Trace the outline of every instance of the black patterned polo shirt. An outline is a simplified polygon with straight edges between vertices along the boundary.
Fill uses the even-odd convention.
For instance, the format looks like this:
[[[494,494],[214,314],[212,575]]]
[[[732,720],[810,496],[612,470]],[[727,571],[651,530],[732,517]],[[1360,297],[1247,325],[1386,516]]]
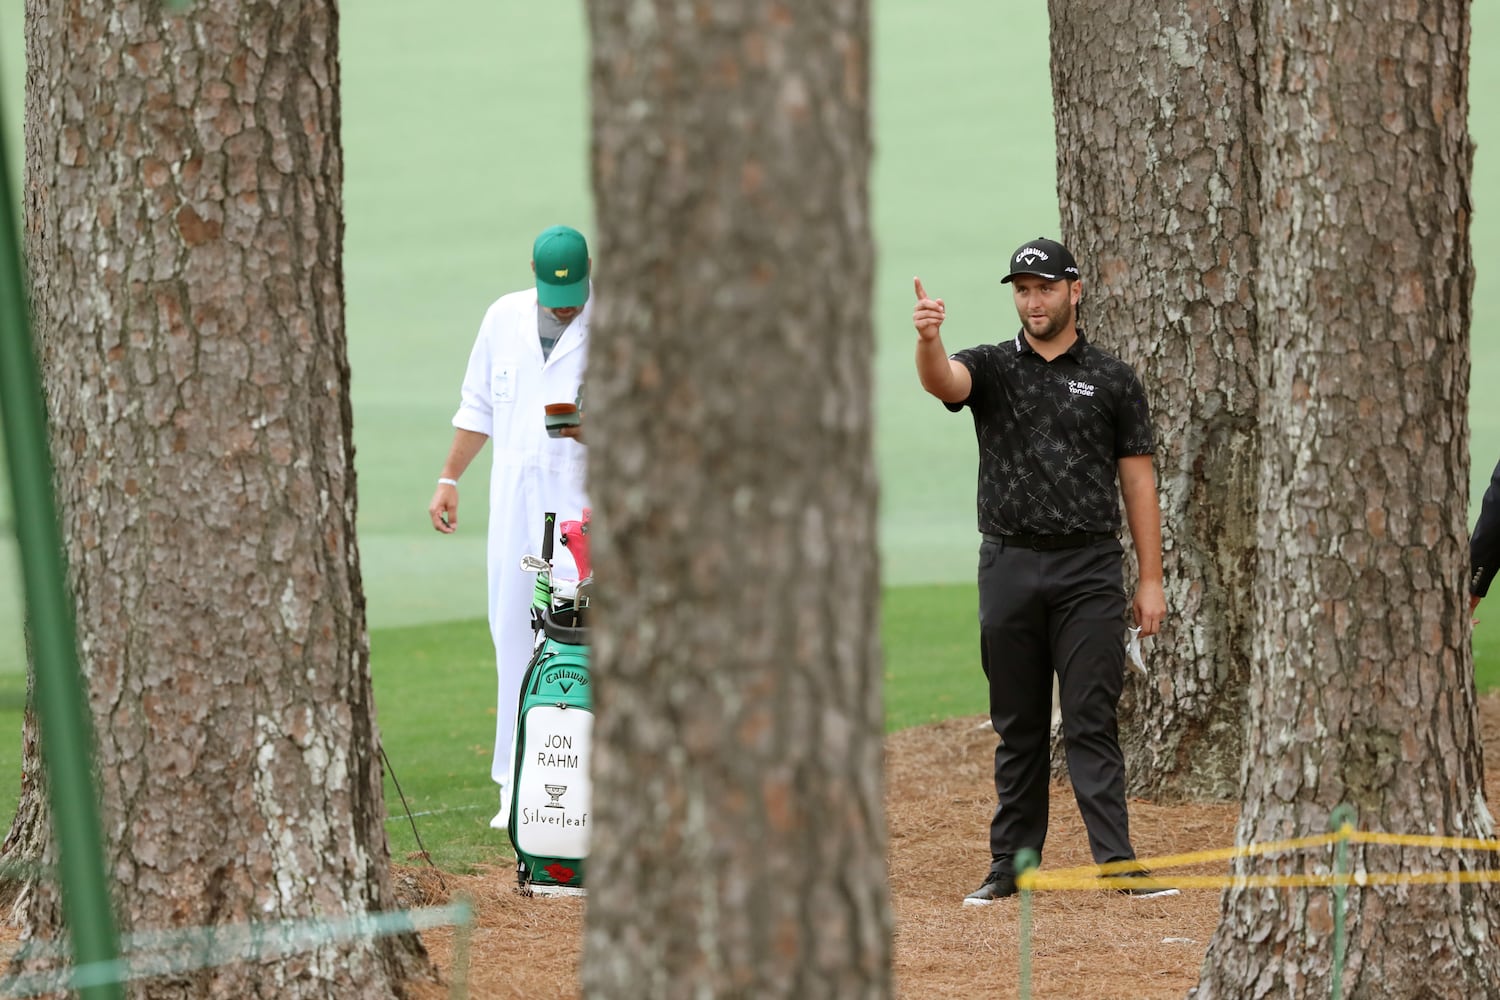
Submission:
[[[946,404],[954,413],[967,405],[973,414],[979,450],[978,527],[981,533],[1004,535],[1118,531],[1121,523],[1116,468],[1120,457],[1154,454],[1154,441],[1148,404],[1141,383],[1129,365],[1088,343],[1080,330],[1074,345],[1049,363],[1033,350],[1022,333],[1012,341],[962,350],[951,356],[971,373],[972,389],[966,401]]]

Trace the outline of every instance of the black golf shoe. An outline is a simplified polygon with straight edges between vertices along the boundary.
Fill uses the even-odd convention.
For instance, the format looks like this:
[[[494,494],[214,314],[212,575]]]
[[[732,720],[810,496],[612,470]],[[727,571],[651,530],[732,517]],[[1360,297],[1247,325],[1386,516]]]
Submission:
[[[1014,896],[1017,892],[1014,874],[1008,871],[991,871],[981,886],[964,898],[963,905],[968,906],[988,905],[1000,899]]]

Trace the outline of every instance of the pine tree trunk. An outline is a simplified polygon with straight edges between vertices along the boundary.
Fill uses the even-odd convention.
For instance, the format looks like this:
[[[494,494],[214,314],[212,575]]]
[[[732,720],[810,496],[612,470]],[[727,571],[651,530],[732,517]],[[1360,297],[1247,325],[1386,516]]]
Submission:
[[[883,784],[875,476],[872,447],[869,22],[867,0],[689,5],[592,3],[595,191],[598,205],[597,310],[589,376],[591,495],[595,498],[602,619],[597,640],[596,816],[583,978],[588,996],[884,997],[891,991]]]
[[[21,742],[22,751],[20,785],[17,807],[10,829],[0,847],[0,860],[22,866],[33,866],[41,863],[48,845],[46,773],[41,757],[37,718],[33,708],[35,674],[28,670],[26,707],[22,721]],[[7,875],[0,883],[0,905],[10,911],[2,919],[12,925],[24,924],[24,916],[37,881],[27,873]],[[27,662],[31,662],[29,626],[22,624],[27,633]]]
[[[1357,17],[1332,4],[1273,0],[1260,4],[1258,75],[1264,120],[1260,265],[1256,295],[1261,317],[1261,553],[1248,719],[1253,752],[1238,835],[1246,843],[1324,832],[1337,805],[1353,805],[1361,829],[1385,833],[1487,838],[1495,833],[1484,800],[1464,587],[1468,458],[1467,389],[1473,270],[1469,238],[1472,149],[1467,131],[1468,3],[1364,3]],[[1350,888],[1344,997],[1500,997],[1494,929],[1500,916],[1495,893],[1468,884]],[[1332,969],[1331,896],[1323,889],[1229,890],[1223,898],[1223,919],[1206,955],[1198,998],[1327,995]],[[1493,855],[1372,845],[1353,852],[1357,872],[1459,872],[1494,868]],[[1243,865],[1248,873],[1328,873],[1329,852],[1296,852]]]
[[[94,720],[107,856],[122,932],[347,917],[393,908],[355,526],[355,490],[342,286],[342,175],[336,9],[334,1],[199,0],[178,15],[156,0],[28,0],[26,240],[83,668]],[[367,997],[403,995],[402,981],[429,973],[420,944],[412,937],[327,943],[300,955],[234,964],[131,987],[138,997]],[[61,920],[56,892],[44,882],[29,901],[30,934],[54,936]]]
[[[1260,442],[1255,420],[1258,334],[1254,282],[1260,193],[1254,167],[1256,118],[1250,0],[1051,0],[1052,66],[1063,237],[1081,263],[1084,280],[1082,317],[1087,335],[1141,371],[1158,433],[1156,467],[1163,514],[1163,556],[1169,617],[1160,636],[1146,643],[1147,674],[1129,672],[1120,714],[1131,794],[1163,798],[1228,798],[1240,790],[1257,544],[1255,511]]]

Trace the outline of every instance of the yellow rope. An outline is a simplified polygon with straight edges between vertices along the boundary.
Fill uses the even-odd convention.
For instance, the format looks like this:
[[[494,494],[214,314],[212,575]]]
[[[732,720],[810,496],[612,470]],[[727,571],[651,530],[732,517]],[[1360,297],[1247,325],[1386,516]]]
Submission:
[[[1355,843],[1456,850],[1500,852],[1500,840],[1359,832],[1346,824],[1335,833],[1165,856],[1156,859],[1123,861],[1044,872],[1036,869],[1019,875],[1016,886],[1023,890],[1089,890],[1135,888],[1153,884],[1172,888],[1243,889],[1349,885],[1364,886],[1408,884],[1500,883],[1500,871],[1401,872],[1387,873],[1192,876],[1161,877],[1158,870],[1254,856],[1262,856],[1331,845],[1342,839]],[[1144,868],[1152,869],[1152,877],[1144,882],[1140,877],[1110,877]]]
[[[1135,888],[1158,885],[1164,888],[1197,889],[1247,889],[1346,885],[1365,886],[1405,884],[1500,883],[1500,871],[1464,872],[1375,873],[1280,875],[1200,876],[1104,877],[1060,876],[1039,872],[1017,879],[1018,888],[1033,890],[1093,890]]]
[[[1461,850],[1500,851],[1500,840],[1471,838],[1457,838],[1430,836],[1374,833],[1357,831],[1352,831],[1349,836],[1351,843],[1365,843]]]

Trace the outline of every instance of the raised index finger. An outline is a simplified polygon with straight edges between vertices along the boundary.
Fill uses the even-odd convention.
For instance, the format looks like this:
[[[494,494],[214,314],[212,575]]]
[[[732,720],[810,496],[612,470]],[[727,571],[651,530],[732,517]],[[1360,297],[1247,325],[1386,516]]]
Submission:
[[[918,300],[922,300],[928,298],[921,280],[919,277],[914,277],[915,292]]]

